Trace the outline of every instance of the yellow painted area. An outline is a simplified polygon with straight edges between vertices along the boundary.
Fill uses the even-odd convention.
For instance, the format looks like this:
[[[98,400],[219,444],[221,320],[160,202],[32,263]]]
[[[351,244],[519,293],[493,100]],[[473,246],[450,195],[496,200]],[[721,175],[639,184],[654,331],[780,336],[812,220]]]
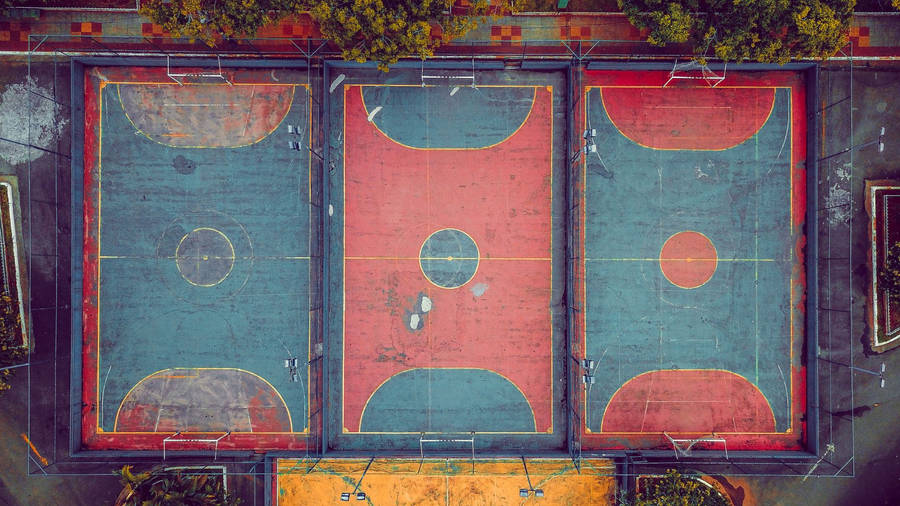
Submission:
[[[421,467],[418,459],[375,459],[366,473],[359,490],[366,494],[366,502],[351,498],[351,503],[377,505],[527,505],[535,504],[554,505],[588,504],[595,505],[613,505],[616,488],[613,460],[582,460],[581,472],[575,469],[571,459],[526,459],[532,487],[544,490],[544,497],[520,497],[519,490],[528,486],[521,459],[476,460],[474,468],[470,459],[426,460]],[[277,505],[307,505],[340,504],[341,493],[354,491],[368,463],[368,459],[321,460],[310,470],[315,460],[278,459],[276,489]]]

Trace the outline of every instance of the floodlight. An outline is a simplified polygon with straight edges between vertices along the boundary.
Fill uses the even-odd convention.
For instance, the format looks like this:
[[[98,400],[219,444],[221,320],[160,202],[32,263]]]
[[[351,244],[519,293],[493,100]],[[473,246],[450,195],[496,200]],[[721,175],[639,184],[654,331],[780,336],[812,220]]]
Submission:
[[[529,490],[523,488],[519,490],[519,493],[520,497],[528,497],[529,493]]]
[[[342,73],[342,74],[338,75],[332,82],[329,88],[329,94],[333,93],[338,86],[346,79],[346,75]]]
[[[543,497],[544,495],[544,493],[542,489],[535,489],[534,492],[536,497]]]
[[[583,368],[590,370],[594,368],[595,363],[593,360],[587,359],[583,359],[582,364]]]
[[[583,138],[586,139],[592,138],[596,136],[596,129],[586,129],[583,134]]]
[[[352,495],[348,492],[343,492],[345,493],[341,493],[340,500],[343,501],[349,501],[350,499],[350,495]]]
[[[358,492],[356,495],[356,499],[359,501],[363,501],[366,500],[366,494],[363,492]]]
[[[586,384],[594,384],[595,382],[595,377],[591,375],[584,375],[583,378],[583,383]]]

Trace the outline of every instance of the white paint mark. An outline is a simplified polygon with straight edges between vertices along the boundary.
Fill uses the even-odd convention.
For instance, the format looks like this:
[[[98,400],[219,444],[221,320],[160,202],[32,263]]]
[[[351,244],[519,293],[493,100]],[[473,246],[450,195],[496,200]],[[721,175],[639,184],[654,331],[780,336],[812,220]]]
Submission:
[[[342,73],[342,74],[338,75],[332,82],[329,88],[329,94],[333,93],[336,88],[346,79],[346,75]]]
[[[841,165],[843,166],[836,168],[835,173],[836,177],[843,181],[849,181],[851,176],[851,164],[848,162]]]
[[[0,96],[0,136],[13,141],[46,149],[61,134],[68,120],[62,117],[60,105],[39,95],[53,97],[53,92],[46,88],[38,86],[33,78],[28,77],[24,83],[10,84]],[[0,146],[0,155],[13,166],[35,160],[46,152],[9,142],[2,142]],[[30,111],[30,126],[26,119]],[[30,94],[29,89],[35,92]]]
[[[475,297],[479,297],[483,295],[486,291],[488,289],[488,285],[485,283],[477,283],[470,288],[470,289]]]
[[[276,82],[280,82],[280,81],[275,75],[275,70],[273,69],[270,74],[271,78]]]
[[[432,302],[430,298],[426,296],[422,296],[420,304],[420,308],[421,312],[425,313],[429,312],[432,308]]]
[[[828,215],[828,222],[831,226],[842,224],[849,223],[851,209],[850,208],[850,194],[846,189],[842,188],[837,184],[834,184],[829,190],[828,194],[825,199],[825,205]]]
[[[367,118],[367,122],[372,122],[376,114],[381,111],[383,107],[381,106],[377,106],[370,112]]]
[[[413,314],[410,316],[409,327],[413,330],[417,330],[419,325],[420,320],[420,316],[417,314]]]
[[[876,105],[876,109],[877,111],[882,113],[886,111],[887,107],[887,102],[883,101],[881,101]]]
[[[449,94],[450,96],[454,96],[460,89],[460,87],[458,86],[456,86],[452,88]]]
[[[328,212],[329,216],[333,216],[334,212],[334,210],[333,205],[329,204],[328,208]]]

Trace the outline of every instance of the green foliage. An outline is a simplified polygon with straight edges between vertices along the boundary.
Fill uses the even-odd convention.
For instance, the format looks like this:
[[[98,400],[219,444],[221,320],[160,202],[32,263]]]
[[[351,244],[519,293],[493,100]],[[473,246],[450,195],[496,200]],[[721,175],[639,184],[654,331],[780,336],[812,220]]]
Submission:
[[[22,347],[20,329],[20,318],[16,301],[6,293],[1,293],[0,298],[0,368],[18,364],[24,361],[26,349]],[[0,392],[7,390],[11,387],[8,382],[15,370],[9,370],[0,371]]]
[[[330,39],[340,50],[345,60],[361,62],[376,61],[382,70],[406,56],[429,57],[438,46],[463,35],[476,26],[479,19],[484,19],[490,13],[514,11],[522,0],[495,0],[491,6],[489,0],[470,0],[470,5],[464,9],[453,6],[453,0],[144,0],[140,13],[175,36],[201,40],[212,46],[218,38],[252,37],[261,27],[275,23],[287,16],[308,11],[325,38]]]
[[[669,469],[664,477],[654,478],[641,478],[641,492],[628,497],[622,498],[618,501],[620,506],[730,506],[730,502],[717,491],[690,477],[683,476],[674,469]]]
[[[515,12],[556,12],[560,11],[569,12],[614,12],[618,11],[618,6],[616,0],[570,0],[565,9],[559,9],[558,4],[559,0],[516,0]]]
[[[850,21],[855,0],[618,0],[621,8],[635,27],[649,29],[648,42],[662,47],[670,43],[689,43],[697,58],[715,57],[725,61],[753,60],[765,63],[786,63],[792,59],[801,58],[827,59],[847,43]]]
[[[255,35],[258,29],[264,26],[275,23],[289,14],[306,10],[312,5],[313,0],[144,0],[139,13],[177,37],[186,37],[192,40],[200,40],[212,46],[219,37],[230,38]]]
[[[310,12],[316,21],[323,36],[336,44],[345,60],[358,62],[377,61],[380,69],[387,71],[388,66],[405,56],[417,56],[424,59],[432,55],[437,47],[463,35],[476,26],[479,18],[483,19],[489,8],[487,0],[472,0],[471,5],[465,13],[451,13],[452,0],[319,0]]]
[[[884,289],[893,299],[900,299],[900,242],[896,242],[887,249],[882,267],[878,272],[878,284],[879,288]]]
[[[183,505],[214,506],[232,506],[240,504],[240,500],[224,490],[223,480],[201,474],[186,475],[179,472],[159,472],[147,471],[135,474],[131,472],[132,466],[127,465],[112,473],[118,476],[123,487],[115,506],[179,506]]]

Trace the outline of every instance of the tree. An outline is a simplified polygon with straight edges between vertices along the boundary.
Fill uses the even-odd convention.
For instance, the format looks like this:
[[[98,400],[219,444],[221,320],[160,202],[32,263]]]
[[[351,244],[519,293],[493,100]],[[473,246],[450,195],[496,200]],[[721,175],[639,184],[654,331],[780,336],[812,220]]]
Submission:
[[[878,273],[878,281],[879,287],[887,292],[889,296],[896,299],[900,299],[900,242],[896,242],[889,247],[885,252],[885,257],[884,262]]]
[[[116,501],[116,506],[179,506],[183,505],[234,506],[240,504],[240,499],[225,491],[222,480],[203,474],[186,475],[179,472],[149,471],[133,474],[130,466],[126,465],[112,473],[119,476],[123,489]]]
[[[17,305],[14,299],[6,293],[0,293],[0,368],[16,365],[22,362],[25,356],[25,350],[19,341],[21,334],[20,319]],[[7,390],[11,387],[8,382],[15,370],[9,369],[0,371],[0,392]]]
[[[495,0],[491,6],[489,0],[470,0],[467,8],[455,7],[454,0],[144,0],[140,13],[175,36],[201,40],[212,46],[218,38],[253,37],[260,28],[277,22],[287,16],[308,11],[323,35],[334,43],[346,60],[359,62],[376,61],[382,70],[406,56],[429,57],[440,45],[463,35],[477,25],[477,20],[490,14],[515,10],[523,0]]]
[[[754,60],[759,62],[784,64],[794,58],[811,58],[826,59],[834,54],[847,43],[850,21],[855,0],[618,0],[620,8],[637,28],[649,29],[648,42],[658,46],[664,46],[670,43],[687,43],[692,46],[696,58],[700,60],[713,56],[724,61]]]
[[[318,2],[311,11],[311,15],[317,23],[322,34],[337,45],[345,60],[358,62],[377,61],[380,69],[387,71],[388,65],[395,63],[403,56],[417,56],[423,59],[432,55],[437,47],[463,35],[476,26],[478,18],[488,15],[489,0],[471,0],[471,5],[464,11],[453,12],[454,0],[324,0]],[[505,5],[510,8],[515,7],[515,0],[508,0]]]
[[[255,35],[258,29],[264,26],[275,23],[292,13],[301,12],[312,6],[314,0],[144,0],[139,13],[148,18],[176,37],[186,37],[192,40],[198,39],[212,46],[217,38],[224,37],[229,38]]]
[[[619,502],[620,506],[730,506],[730,502],[716,490],[689,476],[683,476],[674,469],[669,469],[664,477],[641,478],[641,491],[628,497],[621,498]]]

